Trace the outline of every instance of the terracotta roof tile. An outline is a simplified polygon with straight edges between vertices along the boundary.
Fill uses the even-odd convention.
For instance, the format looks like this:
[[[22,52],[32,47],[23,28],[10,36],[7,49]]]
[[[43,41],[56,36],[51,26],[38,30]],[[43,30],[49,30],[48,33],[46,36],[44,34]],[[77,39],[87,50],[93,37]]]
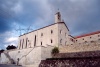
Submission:
[[[88,34],[84,34],[80,36],[76,36],[75,38],[79,38],[92,35],[97,34],[99,34],[100,32],[100,31],[95,31],[97,32],[93,32]]]

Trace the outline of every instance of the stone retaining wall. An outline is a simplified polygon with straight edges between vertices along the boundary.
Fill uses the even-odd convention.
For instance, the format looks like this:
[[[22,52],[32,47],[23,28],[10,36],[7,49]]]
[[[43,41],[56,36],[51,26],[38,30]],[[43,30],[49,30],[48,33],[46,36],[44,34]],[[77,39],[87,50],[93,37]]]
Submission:
[[[55,59],[49,60],[42,60],[39,66],[40,67],[100,67],[100,57],[96,58],[98,57],[93,57],[95,58],[80,58],[66,59],[57,59],[53,60]]]

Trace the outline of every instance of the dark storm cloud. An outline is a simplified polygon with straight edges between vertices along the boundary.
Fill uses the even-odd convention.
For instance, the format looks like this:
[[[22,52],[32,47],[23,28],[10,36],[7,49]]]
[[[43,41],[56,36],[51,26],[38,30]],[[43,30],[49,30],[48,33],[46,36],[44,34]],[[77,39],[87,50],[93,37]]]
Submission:
[[[8,0],[10,1],[6,0],[0,0],[0,33],[3,33],[12,29],[11,27],[12,25],[12,17],[14,16],[14,12],[10,9],[14,6],[15,6],[17,1],[13,0]]]
[[[62,13],[62,16],[70,30],[71,34],[75,36],[75,35],[79,35],[92,32],[95,31],[96,31],[100,30],[100,25],[99,27],[100,23],[100,18],[99,20],[100,16],[100,6],[99,8],[100,4],[100,1],[98,0],[62,0],[62,1],[60,0],[56,1],[52,0],[50,0],[50,3],[53,8],[53,9],[57,10],[57,8],[59,8],[61,13]]]

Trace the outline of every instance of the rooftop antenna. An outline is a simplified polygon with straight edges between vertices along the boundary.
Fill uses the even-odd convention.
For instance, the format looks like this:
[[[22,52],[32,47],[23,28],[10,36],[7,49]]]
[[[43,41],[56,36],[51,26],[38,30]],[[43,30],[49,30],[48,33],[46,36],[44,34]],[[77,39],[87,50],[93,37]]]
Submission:
[[[58,11],[59,13],[59,9],[58,7]]]
[[[31,24],[27,29],[26,33],[30,32],[28,31],[30,30],[34,30],[32,29],[31,28]]]
[[[19,28],[20,29],[16,29],[17,33],[19,30],[19,36],[22,35],[22,30],[26,31],[24,30],[26,29],[21,29],[20,25]]]

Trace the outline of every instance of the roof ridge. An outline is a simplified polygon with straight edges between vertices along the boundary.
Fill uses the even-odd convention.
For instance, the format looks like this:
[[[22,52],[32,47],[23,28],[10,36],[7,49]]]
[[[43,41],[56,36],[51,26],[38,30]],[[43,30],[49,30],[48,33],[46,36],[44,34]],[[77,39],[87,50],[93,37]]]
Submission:
[[[97,32],[92,32],[87,34],[79,35],[81,36],[77,36],[74,38],[79,38],[92,35],[100,33],[100,31],[95,31]]]

